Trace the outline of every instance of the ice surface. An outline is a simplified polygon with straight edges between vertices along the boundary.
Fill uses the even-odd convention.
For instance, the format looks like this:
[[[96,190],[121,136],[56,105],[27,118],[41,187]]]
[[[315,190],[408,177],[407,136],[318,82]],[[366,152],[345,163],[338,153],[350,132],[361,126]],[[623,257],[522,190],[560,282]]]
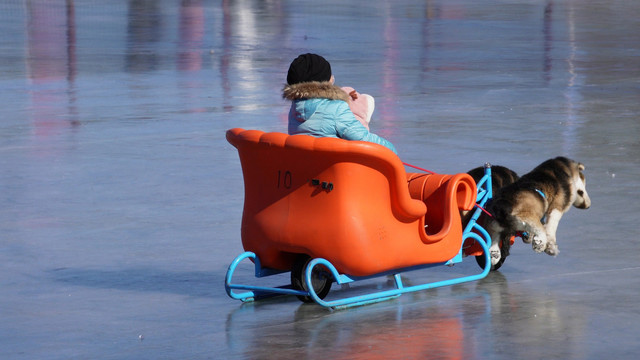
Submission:
[[[4,359],[394,359],[635,359],[640,352],[640,244],[638,226],[640,183],[640,2],[628,1],[347,1],[79,1],[11,0],[0,4],[0,219],[0,356]],[[517,243],[501,270],[478,282],[407,295],[378,305],[333,312],[286,297],[245,305],[226,296],[222,282],[228,265],[241,251],[242,176],[236,150],[225,141],[225,131],[233,126],[285,132],[288,104],[280,97],[288,63],[300,53],[319,52],[330,61],[338,83],[375,96],[377,105],[370,128],[394,143],[404,161],[441,173],[463,172],[489,161],[524,173],[548,158],[564,155],[586,163],[587,187],[593,203],[590,210],[570,209],[559,225],[557,258],[534,253],[528,244]],[[428,272],[406,274],[410,282],[429,276]],[[460,271],[477,266],[473,260],[460,264]]]

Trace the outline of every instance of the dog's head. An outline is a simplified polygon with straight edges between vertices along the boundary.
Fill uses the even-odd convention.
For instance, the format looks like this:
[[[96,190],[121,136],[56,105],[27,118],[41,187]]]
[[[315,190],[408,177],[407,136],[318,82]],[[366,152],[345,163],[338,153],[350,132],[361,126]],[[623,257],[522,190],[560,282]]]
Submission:
[[[586,179],[583,172],[585,168],[584,164],[580,163],[574,163],[573,185],[574,191],[574,197],[573,206],[580,209],[588,209],[591,205],[591,201],[586,189]]]

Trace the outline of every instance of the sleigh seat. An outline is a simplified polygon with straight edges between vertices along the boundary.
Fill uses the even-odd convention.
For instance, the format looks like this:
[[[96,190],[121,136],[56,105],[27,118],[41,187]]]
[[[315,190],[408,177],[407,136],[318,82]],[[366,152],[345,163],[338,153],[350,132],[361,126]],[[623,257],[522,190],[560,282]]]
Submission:
[[[286,271],[290,270],[296,257],[303,254],[313,258],[324,258],[333,263],[338,271],[355,276],[367,276],[395,269],[448,261],[460,253],[462,242],[462,229],[460,211],[472,209],[477,198],[475,181],[467,174],[444,175],[440,174],[407,173],[399,157],[387,148],[373,143],[332,138],[317,138],[306,135],[292,135],[235,128],[227,131],[226,138],[238,150],[243,174],[245,195],[241,229],[241,237],[244,250],[254,252],[264,267]]]

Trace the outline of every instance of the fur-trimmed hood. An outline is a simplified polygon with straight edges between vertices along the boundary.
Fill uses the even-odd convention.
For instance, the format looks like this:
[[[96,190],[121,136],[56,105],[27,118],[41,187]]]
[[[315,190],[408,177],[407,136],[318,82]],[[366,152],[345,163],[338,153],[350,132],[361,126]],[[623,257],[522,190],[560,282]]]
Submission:
[[[333,100],[341,100],[347,102],[349,101],[349,95],[338,86],[334,85],[330,82],[314,82],[306,82],[289,85],[285,85],[283,92],[283,98],[289,100],[299,100],[317,98],[321,98]]]

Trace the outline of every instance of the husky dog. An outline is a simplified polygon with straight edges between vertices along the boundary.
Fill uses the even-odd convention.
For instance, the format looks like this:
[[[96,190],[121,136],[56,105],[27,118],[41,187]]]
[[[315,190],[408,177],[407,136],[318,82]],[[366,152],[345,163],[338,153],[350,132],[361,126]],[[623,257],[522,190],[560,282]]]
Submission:
[[[492,237],[490,252],[492,264],[496,264],[501,258],[499,241],[516,234],[524,232],[529,235],[521,237],[525,243],[532,243],[533,250],[537,252],[545,252],[553,257],[559,253],[556,241],[556,232],[561,216],[570,209],[571,205],[580,209],[589,209],[591,201],[587,193],[584,173],[585,165],[564,157],[557,157],[544,162],[512,183],[499,189],[488,207],[489,212],[493,215],[486,229]]]

